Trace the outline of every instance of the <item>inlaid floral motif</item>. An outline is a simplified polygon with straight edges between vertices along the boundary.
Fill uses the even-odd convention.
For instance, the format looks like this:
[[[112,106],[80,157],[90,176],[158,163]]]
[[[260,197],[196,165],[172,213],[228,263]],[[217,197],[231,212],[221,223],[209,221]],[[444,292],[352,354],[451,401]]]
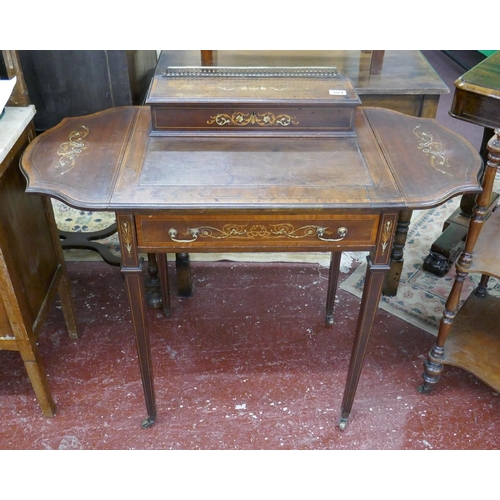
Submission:
[[[310,225],[303,226],[296,229],[291,223],[283,223],[281,224],[272,224],[268,226],[260,224],[249,225],[226,224],[221,229],[210,226],[203,226],[195,228],[188,228],[186,234],[193,238],[190,240],[182,240],[178,239],[178,231],[173,228],[168,231],[172,241],[193,242],[199,237],[205,237],[215,239],[226,239],[230,238],[243,239],[267,239],[288,238],[299,239],[307,237],[315,236],[324,241],[338,241],[340,240],[327,239],[323,236],[334,234],[325,227]],[[342,227],[337,232],[343,239],[347,233],[347,229]]]
[[[386,221],[383,228],[382,235],[382,245],[381,243],[382,249],[382,253],[385,253],[385,251],[388,245],[391,236],[392,228],[392,222],[390,221]]]
[[[125,247],[128,253],[129,257],[131,257],[131,255],[133,240],[130,224],[128,222],[124,221],[121,225],[121,235],[124,247]]]
[[[258,125],[264,127],[280,126],[285,127],[292,125],[298,125],[299,123],[296,118],[285,114],[275,115],[271,112],[263,113],[248,113],[236,112],[231,115],[222,113],[210,117],[206,124],[212,125],[214,124],[220,126],[233,125],[242,127],[249,125]]]
[[[74,168],[76,164],[75,160],[83,151],[87,145],[83,139],[89,134],[89,130],[86,126],[82,125],[79,130],[75,130],[70,133],[68,140],[60,145],[57,153],[59,156],[58,165],[56,165],[57,171],[62,175],[68,172]]]
[[[446,152],[441,144],[433,139],[432,135],[420,129],[419,125],[414,128],[413,132],[421,142],[418,143],[418,148],[428,155],[430,155],[431,165],[434,169],[448,175],[452,175],[444,169],[450,167],[448,160],[445,156]]]

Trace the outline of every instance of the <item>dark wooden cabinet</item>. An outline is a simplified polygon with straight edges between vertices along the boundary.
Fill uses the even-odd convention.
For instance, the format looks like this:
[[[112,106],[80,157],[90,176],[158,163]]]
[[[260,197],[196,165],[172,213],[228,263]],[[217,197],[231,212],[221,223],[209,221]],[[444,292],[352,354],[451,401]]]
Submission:
[[[117,106],[135,104],[141,104],[147,90],[156,65],[156,51],[135,50],[131,51],[119,50],[22,50],[18,52],[31,103],[35,105],[37,110],[34,122],[37,131],[44,131],[56,125],[64,118],[71,116],[80,116]]]

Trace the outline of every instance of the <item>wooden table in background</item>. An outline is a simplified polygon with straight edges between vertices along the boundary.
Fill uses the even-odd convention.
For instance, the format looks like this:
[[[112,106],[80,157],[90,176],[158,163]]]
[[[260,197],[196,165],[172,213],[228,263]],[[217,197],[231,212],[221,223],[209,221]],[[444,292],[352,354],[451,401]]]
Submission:
[[[494,133],[494,129],[500,127],[500,52],[496,52],[458,78],[455,82],[455,90],[450,111],[450,115],[458,119],[484,127],[482,144],[480,148],[480,153],[486,165],[488,155],[487,144]],[[439,276],[445,276],[464,247],[464,243],[475,204],[475,195],[467,194],[462,197],[460,207],[446,220],[444,231],[432,245],[430,255],[425,259],[423,268]],[[491,204],[497,204],[498,194],[494,193]]]

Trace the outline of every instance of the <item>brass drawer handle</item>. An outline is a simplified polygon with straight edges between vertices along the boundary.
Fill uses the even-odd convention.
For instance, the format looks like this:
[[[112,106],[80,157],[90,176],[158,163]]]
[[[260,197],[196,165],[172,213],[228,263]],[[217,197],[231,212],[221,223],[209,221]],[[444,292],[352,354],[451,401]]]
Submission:
[[[196,241],[200,232],[197,228],[193,229],[189,228],[187,233],[194,237],[193,238],[188,240],[178,239],[176,237],[178,233],[176,229],[172,228],[167,232],[170,237],[172,241],[179,243],[190,243]]]
[[[329,238],[325,238],[324,236],[327,228],[323,227],[320,227],[316,229],[316,233],[319,240],[330,242],[335,242],[340,241],[344,239],[348,232],[347,228],[345,227],[341,227],[337,230],[337,234],[341,237],[336,239]]]

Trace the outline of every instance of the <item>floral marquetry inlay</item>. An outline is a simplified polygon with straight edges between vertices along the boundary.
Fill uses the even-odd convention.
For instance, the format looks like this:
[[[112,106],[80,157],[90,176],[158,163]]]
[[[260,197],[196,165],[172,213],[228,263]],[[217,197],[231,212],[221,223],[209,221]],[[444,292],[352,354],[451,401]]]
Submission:
[[[249,125],[258,125],[264,127],[279,126],[286,127],[290,125],[298,125],[299,123],[296,118],[285,114],[276,115],[271,112],[261,113],[248,113],[236,112],[231,115],[222,113],[210,117],[206,124],[212,125],[225,126],[231,125],[243,127]]]
[[[390,221],[386,221],[383,228],[382,235],[382,244],[381,242],[382,249],[382,253],[385,253],[385,251],[388,245],[391,236],[392,228],[392,222]]]
[[[446,152],[441,144],[433,139],[432,135],[420,129],[420,126],[416,126],[413,131],[413,132],[420,141],[417,147],[426,154],[430,156],[431,166],[435,169],[447,175],[452,175],[443,169],[449,167],[448,159],[445,157]]]
[[[347,228],[343,227],[338,228],[336,234],[341,237],[336,239],[326,237],[333,233],[326,227],[311,225],[303,226],[296,229],[292,224],[286,223],[274,224],[268,226],[259,224],[250,226],[246,225],[226,224],[221,229],[210,226],[203,226],[195,228],[188,228],[186,234],[192,239],[178,239],[178,232],[175,228],[171,228],[168,233],[173,241],[187,243],[194,242],[200,237],[216,239],[258,239],[262,240],[282,238],[286,238],[299,239],[314,236],[323,241],[341,241],[347,234]]]
[[[131,257],[131,253],[133,245],[133,239],[131,229],[129,222],[126,222],[126,221],[121,223],[121,237],[124,245],[128,253],[129,257]]]
[[[89,130],[86,126],[82,125],[79,130],[75,130],[70,133],[68,140],[60,145],[57,153],[59,156],[58,164],[56,167],[60,174],[65,174],[74,168],[76,163],[75,160],[83,151],[87,145],[83,139],[89,134]]]

